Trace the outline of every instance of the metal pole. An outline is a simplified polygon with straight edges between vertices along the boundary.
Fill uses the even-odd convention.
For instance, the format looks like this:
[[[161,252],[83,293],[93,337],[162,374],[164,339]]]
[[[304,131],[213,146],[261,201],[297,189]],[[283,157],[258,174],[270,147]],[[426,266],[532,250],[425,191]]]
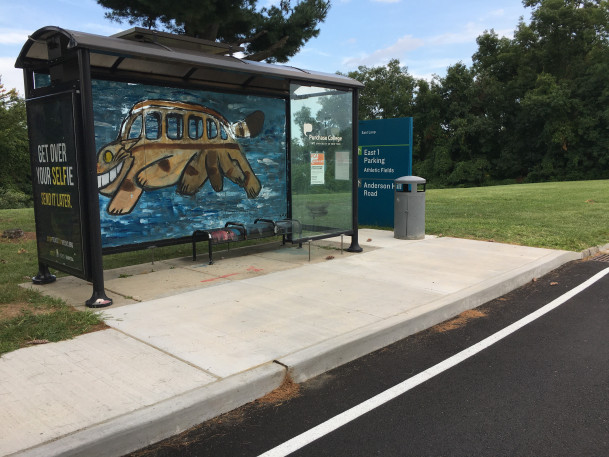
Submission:
[[[98,192],[97,183],[95,138],[90,67],[90,58],[88,50],[78,49],[78,56],[81,102],[81,130],[79,137],[82,138],[85,170],[85,190],[87,197],[87,210],[90,241],[90,255],[93,289],[92,297],[85,302],[86,307],[97,308],[111,306],[114,301],[105,294],[103,272],[103,264]]]
[[[359,104],[358,99],[358,90],[356,87],[353,91],[352,114],[352,128],[353,134],[352,157],[352,227],[351,244],[347,250],[349,252],[361,252],[364,250],[359,246],[358,235],[358,139],[359,129],[358,108]]]

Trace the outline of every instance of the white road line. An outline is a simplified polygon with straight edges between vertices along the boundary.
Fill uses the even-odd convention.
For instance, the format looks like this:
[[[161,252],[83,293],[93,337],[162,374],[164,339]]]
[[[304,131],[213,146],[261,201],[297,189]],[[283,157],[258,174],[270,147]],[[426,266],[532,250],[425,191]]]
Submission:
[[[378,407],[390,401],[439,374],[460,363],[485,349],[561,305],[602,278],[609,273],[609,267],[543,307],[505,328],[470,347],[389,389],[342,413],[311,429],[266,452],[258,457],[279,457],[286,456],[294,452]]]

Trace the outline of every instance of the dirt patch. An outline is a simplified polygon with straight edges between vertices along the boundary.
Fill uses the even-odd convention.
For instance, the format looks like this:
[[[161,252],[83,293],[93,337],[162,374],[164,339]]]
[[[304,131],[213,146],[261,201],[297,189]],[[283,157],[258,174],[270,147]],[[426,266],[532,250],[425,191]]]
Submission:
[[[34,315],[48,314],[54,311],[51,309],[37,308],[25,302],[20,303],[0,304],[0,321],[10,320],[11,319],[19,316],[27,312],[28,312]]]
[[[432,331],[439,333],[445,332],[456,329],[461,327],[471,320],[481,318],[487,316],[487,314],[481,311],[477,310],[467,310],[460,314],[456,317],[448,321],[439,324],[431,328]]]
[[[270,404],[278,406],[283,403],[299,396],[300,392],[300,386],[292,380],[288,373],[281,386],[264,396],[256,400],[256,404],[266,405]]]
[[[0,242],[7,243],[11,243],[15,244],[29,241],[33,241],[36,240],[36,232],[23,232],[23,236],[14,237],[0,236]]]
[[[86,333],[91,333],[111,328],[111,327],[104,322],[99,322],[101,323],[91,326],[89,329]]]

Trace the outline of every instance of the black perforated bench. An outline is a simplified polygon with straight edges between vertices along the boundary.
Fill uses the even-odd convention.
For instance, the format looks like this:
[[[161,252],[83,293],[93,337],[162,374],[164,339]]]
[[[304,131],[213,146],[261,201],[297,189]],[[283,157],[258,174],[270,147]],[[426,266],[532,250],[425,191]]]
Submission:
[[[282,235],[282,243],[285,244],[287,235],[299,234],[299,239],[302,232],[302,227],[299,221],[288,219],[284,219],[276,221],[268,219],[256,219],[253,224],[245,224],[234,222],[227,222],[224,228],[201,230],[194,231],[192,235],[192,257],[194,262],[197,256],[196,247],[196,242],[206,240],[208,241],[209,265],[213,264],[213,245],[234,242],[257,239]]]

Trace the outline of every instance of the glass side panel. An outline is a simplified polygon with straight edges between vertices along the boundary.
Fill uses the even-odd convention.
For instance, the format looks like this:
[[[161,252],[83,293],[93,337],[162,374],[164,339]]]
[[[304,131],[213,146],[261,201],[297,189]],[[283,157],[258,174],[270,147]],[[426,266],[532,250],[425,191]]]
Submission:
[[[303,226],[303,238],[319,236],[352,230],[352,189],[353,113],[352,92],[333,89],[292,84],[290,112],[291,128],[291,176],[292,218],[300,221]]]

